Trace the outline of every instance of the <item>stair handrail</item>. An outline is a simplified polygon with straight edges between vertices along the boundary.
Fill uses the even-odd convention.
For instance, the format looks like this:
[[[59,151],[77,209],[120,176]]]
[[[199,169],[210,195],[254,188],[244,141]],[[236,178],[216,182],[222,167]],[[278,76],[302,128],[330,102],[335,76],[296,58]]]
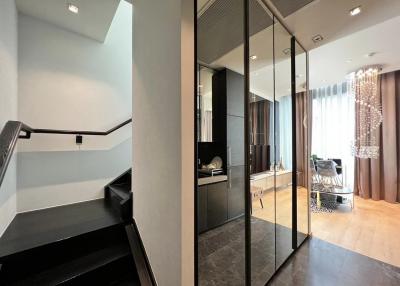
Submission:
[[[0,134],[0,188],[9,164],[13,155],[14,150],[16,146],[18,139],[30,139],[32,133],[41,134],[56,134],[73,135],[80,136],[84,135],[97,136],[106,136],[128,124],[132,122],[131,118],[106,131],[67,130],[47,129],[43,129],[33,128],[27,125],[20,121],[7,121],[3,129]]]

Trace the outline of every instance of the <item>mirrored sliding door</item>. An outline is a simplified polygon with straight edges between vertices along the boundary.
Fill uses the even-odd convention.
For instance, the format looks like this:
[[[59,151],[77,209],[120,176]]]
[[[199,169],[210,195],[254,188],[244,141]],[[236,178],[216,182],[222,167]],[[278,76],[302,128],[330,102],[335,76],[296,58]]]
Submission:
[[[215,1],[198,1],[197,18],[197,64],[202,67],[198,70],[198,91],[197,122],[198,140],[196,145],[197,151],[197,174],[198,178],[195,193],[197,200],[197,259],[198,285],[227,285],[238,286],[245,285],[246,272],[245,267],[246,260],[245,247],[245,114],[244,33],[245,29],[244,18],[245,0],[217,0]]]
[[[198,1],[196,38],[197,50],[197,137],[196,148],[197,154],[196,217],[197,285],[265,285],[308,235],[309,231],[308,189],[309,185],[307,161],[309,156],[307,118],[308,103],[307,90],[307,54],[283,25],[274,15],[263,0],[213,0],[209,1]]]
[[[299,246],[307,236],[309,232],[309,193],[311,181],[310,180],[310,171],[309,162],[311,154],[309,148],[309,138],[310,134],[309,129],[309,122],[308,112],[309,108],[308,82],[307,55],[306,51],[296,41],[295,46],[295,76],[296,80],[295,89],[295,107],[296,118],[295,122],[296,134],[295,140],[296,152],[296,161],[297,183],[296,195],[297,203],[297,245]]]
[[[275,116],[275,171],[275,183],[276,211],[275,230],[276,228],[276,266],[277,268],[286,260],[293,250],[292,246],[293,210],[292,200],[293,176],[293,146],[292,105],[291,70],[291,36],[279,21],[274,24],[274,49],[275,53],[274,64],[274,81],[275,85],[274,94]]]
[[[255,0],[250,0],[249,9],[249,29],[250,33],[249,44],[249,116],[248,120],[250,137],[249,144],[250,196],[251,214],[250,222],[251,242],[251,283],[255,286],[263,286],[272,276],[275,272],[275,243],[275,173],[274,169],[275,161],[275,153],[274,85],[274,54],[273,37],[274,21],[273,16],[267,8]],[[264,22],[266,27],[259,32],[260,19]]]

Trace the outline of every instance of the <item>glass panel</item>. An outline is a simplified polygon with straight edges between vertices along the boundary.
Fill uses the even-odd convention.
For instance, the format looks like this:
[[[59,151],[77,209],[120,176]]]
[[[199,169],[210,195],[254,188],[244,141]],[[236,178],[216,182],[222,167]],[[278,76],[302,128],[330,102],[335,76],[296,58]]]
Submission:
[[[274,96],[275,104],[275,183],[276,215],[276,269],[280,266],[292,252],[292,174],[293,170],[292,149],[292,110],[291,87],[291,55],[290,44],[291,36],[277,20],[274,25],[274,35],[275,63],[274,67],[275,73],[275,92]]]
[[[249,19],[250,29],[249,50],[250,57],[249,62],[250,71],[249,80],[250,84],[249,109],[250,143],[249,153],[250,167],[250,196],[252,201],[251,224],[251,280],[253,286],[265,285],[275,271],[275,190],[274,185],[275,179],[273,166],[275,161],[274,154],[274,112],[273,37],[273,18],[270,12],[256,0],[250,0]],[[257,29],[261,20],[266,26],[261,30]]]
[[[198,142],[213,142],[212,135],[212,77],[214,73],[212,69],[199,65],[198,72],[198,93],[197,104],[198,126]]]
[[[309,175],[310,170],[309,165],[310,156],[308,148],[308,118],[307,114],[308,106],[307,79],[307,55],[300,45],[296,42],[295,48],[296,82],[296,133],[297,179],[297,242],[299,246],[302,243],[306,237],[309,231],[308,227],[309,217],[309,187],[310,186]]]
[[[198,1],[197,33],[198,63],[214,70],[204,69],[199,69],[199,95],[206,98],[207,90],[211,90],[212,130],[204,134],[203,128],[198,145],[198,187],[196,191],[198,207],[198,263],[199,285],[245,285],[245,197],[244,118],[245,98],[244,89],[245,85],[244,70],[244,0],[218,0],[214,1]],[[198,101],[200,108],[210,104],[210,99],[204,98]],[[213,142],[201,142],[209,140],[211,131]],[[209,121],[206,126],[211,126]]]

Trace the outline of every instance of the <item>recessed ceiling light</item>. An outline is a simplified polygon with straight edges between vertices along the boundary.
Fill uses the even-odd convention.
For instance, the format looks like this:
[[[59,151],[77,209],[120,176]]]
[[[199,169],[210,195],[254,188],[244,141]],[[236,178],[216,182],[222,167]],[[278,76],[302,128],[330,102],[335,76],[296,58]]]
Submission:
[[[79,12],[79,8],[77,6],[70,3],[68,5],[68,10],[73,13],[76,14],[80,13]]]
[[[257,56],[255,55],[251,55],[250,58],[252,60],[256,60],[257,58]]]
[[[363,55],[367,58],[373,57],[376,53],[374,52],[373,52]]]
[[[285,55],[289,55],[291,53],[291,49],[289,48],[287,48],[282,51]]]
[[[323,39],[323,37],[319,34],[317,35],[316,35],[312,37],[312,41],[315,43],[321,42]]]
[[[351,16],[355,16],[361,13],[361,6],[357,6],[359,7],[356,7],[350,10],[349,12]]]

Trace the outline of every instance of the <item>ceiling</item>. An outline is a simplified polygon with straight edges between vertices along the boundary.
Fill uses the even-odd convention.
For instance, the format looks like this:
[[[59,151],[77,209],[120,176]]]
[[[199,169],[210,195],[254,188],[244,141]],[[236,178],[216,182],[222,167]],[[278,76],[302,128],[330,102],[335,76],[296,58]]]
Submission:
[[[313,1],[305,0],[289,2],[295,6],[287,7],[288,0],[254,0],[263,6],[263,1],[280,14],[289,30],[293,32],[299,41],[310,53],[310,88],[314,88],[343,81],[348,73],[365,65],[378,64],[383,66],[383,72],[400,68],[400,40],[397,36],[396,28],[400,26],[400,0],[317,0]],[[273,26],[264,24],[265,28],[260,31],[251,34],[250,43],[250,55],[257,55],[257,59],[250,62],[250,91],[264,97],[271,98],[273,94],[273,50],[272,40]],[[275,23],[275,87],[276,97],[289,94],[290,84],[290,63],[289,56],[284,54],[284,50],[290,47],[290,36],[280,24]],[[225,67],[243,74],[243,44],[239,44],[226,51],[208,65],[217,68]],[[297,91],[304,90],[305,85],[306,65],[305,55],[299,45],[296,49],[296,59]],[[240,36],[241,30],[236,28],[229,31],[230,25],[225,23],[224,32],[213,36],[214,41],[224,46],[224,37],[217,38],[222,34],[237,32]],[[201,17],[217,2],[222,0],[199,0],[200,5],[206,5],[199,9]],[[349,10],[360,5],[362,9],[361,15],[350,17]],[[316,44],[310,39],[320,33],[324,38],[322,42]],[[377,54],[367,59],[364,55],[373,52]]]
[[[400,0],[315,0],[292,14],[284,18],[284,20],[289,29],[300,41],[307,50],[310,50],[327,43],[349,35],[392,18],[400,15]],[[361,5],[362,11],[359,15],[352,17],[348,14],[351,9]],[[322,42],[316,44],[312,41],[312,37],[318,34],[322,35],[324,39]],[[273,0],[264,0],[266,3],[273,4]]]
[[[316,88],[340,82],[344,80],[346,75],[364,66],[375,65],[379,65],[383,68],[382,73],[400,69],[400,39],[398,36],[400,24],[400,16],[379,24],[334,41],[310,51],[310,88]],[[366,54],[375,53],[372,57],[367,57]]]
[[[120,1],[121,0],[34,0],[16,0],[17,9],[20,13],[40,19],[65,29],[101,42],[104,42]],[[74,14],[67,9],[67,4],[72,4],[79,7],[79,14]]]

